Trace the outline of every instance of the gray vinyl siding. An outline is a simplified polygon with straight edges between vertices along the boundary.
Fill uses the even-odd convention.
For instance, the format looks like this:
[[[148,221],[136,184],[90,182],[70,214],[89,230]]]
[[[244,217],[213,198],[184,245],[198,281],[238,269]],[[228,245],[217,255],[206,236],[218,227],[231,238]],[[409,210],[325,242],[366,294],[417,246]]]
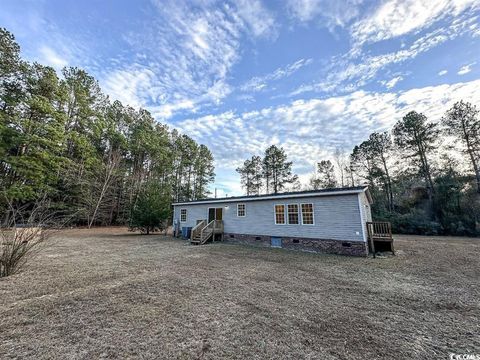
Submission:
[[[224,233],[229,233],[286,237],[297,237],[353,241],[363,241],[362,217],[366,221],[368,214],[359,212],[366,210],[359,207],[363,201],[359,201],[359,194],[348,194],[344,195],[324,196],[298,198],[233,202],[218,204],[198,204],[174,205],[174,218],[179,221],[180,209],[187,209],[187,219],[186,223],[180,223],[180,227],[186,226],[191,227],[196,225],[197,220],[208,219],[208,207],[223,207]],[[274,215],[274,204],[298,204],[300,212],[299,219],[300,225],[276,225]],[[301,203],[312,203],[314,207],[314,225],[301,225]],[[237,203],[246,204],[246,217],[237,217]]]

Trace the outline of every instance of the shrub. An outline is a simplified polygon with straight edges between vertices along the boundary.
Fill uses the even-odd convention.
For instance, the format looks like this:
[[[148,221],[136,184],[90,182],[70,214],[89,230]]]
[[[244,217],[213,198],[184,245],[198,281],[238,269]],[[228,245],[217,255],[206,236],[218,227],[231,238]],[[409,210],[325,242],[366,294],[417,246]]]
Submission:
[[[438,235],[443,233],[443,229],[440,223],[433,221],[429,219],[425,212],[416,210],[410,213],[404,214],[391,214],[387,220],[392,222],[392,231],[395,233],[407,234],[430,235]]]
[[[24,227],[2,228],[0,231],[0,277],[5,277],[13,274],[20,270],[34,252],[40,249],[40,245],[44,243],[47,237],[42,228],[37,226],[38,227]]]
[[[139,230],[147,235],[151,232],[164,229],[171,214],[171,206],[169,194],[165,192],[156,184],[152,182],[145,184],[144,188],[139,195],[137,200],[131,211],[129,222],[129,226],[131,231]]]
[[[54,229],[60,228],[59,223],[53,221],[53,213],[49,214],[49,210],[44,200],[40,200],[30,208],[25,208],[15,209],[10,203],[9,220],[6,225],[0,227],[0,277],[5,277],[17,273],[35,253],[42,249],[42,245],[46,244]],[[20,221],[24,225],[18,225]]]

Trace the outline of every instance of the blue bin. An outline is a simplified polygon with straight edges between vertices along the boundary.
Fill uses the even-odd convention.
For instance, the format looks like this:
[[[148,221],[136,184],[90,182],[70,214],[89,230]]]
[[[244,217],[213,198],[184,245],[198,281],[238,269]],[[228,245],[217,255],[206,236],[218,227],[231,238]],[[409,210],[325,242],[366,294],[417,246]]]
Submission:
[[[189,239],[191,235],[191,233],[192,227],[182,227],[182,237],[185,239]]]

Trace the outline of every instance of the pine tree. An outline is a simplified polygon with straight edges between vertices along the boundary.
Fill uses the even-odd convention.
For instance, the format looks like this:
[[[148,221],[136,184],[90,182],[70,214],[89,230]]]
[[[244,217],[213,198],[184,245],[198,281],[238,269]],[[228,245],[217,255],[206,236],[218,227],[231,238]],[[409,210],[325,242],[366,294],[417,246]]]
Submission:
[[[315,190],[320,189],[333,188],[338,185],[335,175],[335,171],[334,166],[330,160],[323,160],[317,163],[317,168],[316,177],[311,180],[310,184]]]
[[[75,224],[90,225],[127,224],[131,212],[147,182],[153,182],[163,189],[172,189],[170,202],[174,200],[201,198],[209,195],[208,187],[214,178],[214,159],[208,148],[156,121],[149,112],[143,109],[134,109],[117,101],[111,103],[108,98],[101,90],[96,79],[80,68],[66,68],[62,71],[63,79],[59,79],[54,69],[37,64],[31,64],[21,59],[20,49],[13,36],[4,29],[0,28],[0,212],[6,213],[6,202],[27,205],[40,197],[47,197],[55,211],[70,215]]]
[[[287,156],[283,148],[279,148],[273,144],[265,151],[265,155],[263,161],[263,171],[268,190],[270,184],[274,194],[276,194],[283,191],[287,185],[295,182],[298,178],[298,176],[292,173],[292,162],[287,161]]]
[[[193,193],[194,193],[194,199],[201,199],[206,197],[211,193],[208,189],[208,185],[213,182],[215,177],[214,166],[214,158],[210,150],[206,146],[202,144],[199,148],[194,168],[195,178]]]
[[[263,182],[262,159],[258,156],[255,155],[250,159],[245,160],[242,166],[237,168],[236,171],[240,174],[241,184],[245,191],[247,195],[257,195],[260,193]]]
[[[262,158],[259,156],[255,155],[251,157],[250,164],[252,177],[251,180],[251,194],[256,195],[260,195],[263,184]]]
[[[251,195],[252,189],[252,179],[253,177],[251,164],[251,160],[247,159],[248,160],[245,160],[242,166],[236,168],[236,172],[240,174],[240,182],[242,187],[245,191],[247,196]]]
[[[152,232],[158,230],[163,230],[167,222],[171,215],[171,201],[170,194],[158,186],[159,185],[152,181],[145,184],[144,185],[132,209],[129,221],[129,226],[133,231],[138,229],[143,233],[148,235]]]
[[[61,101],[58,78],[52,68],[35,64],[24,68],[25,90],[20,101],[6,111],[2,113],[2,124],[0,136],[2,152],[1,162],[3,169],[0,182],[5,195],[13,202],[33,200],[38,194],[51,193],[56,185],[58,173],[64,163],[64,159],[61,154],[64,137],[64,131],[63,127],[65,120],[64,114],[58,109],[58,105]],[[8,101],[3,101],[5,106]]]
[[[480,193],[480,123],[479,110],[471,104],[467,102],[460,101],[455,103],[452,108],[448,110],[442,120],[442,122],[448,135],[452,135],[463,142],[465,146],[465,153],[469,156],[475,176],[477,188],[477,192]]]
[[[376,194],[377,187],[382,187],[381,191],[385,195],[387,207],[389,211],[393,211],[393,198],[392,181],[388,161],[393,145],[391,137],[388,133],[378,133],[374,132],[369,136],[368,140],[364,141],[360,145],[355,147],[351,157],[351,159],[358,173],[368,181],[371,188],[372,193]]]
[[[419,170],[425,181],[431,199],[435,191],[432,176],[432,171],[430,162],[428,155],[436,149],[436,142],[439,132],[437,123],[427,123],[427,117],[423,114],[411,111],[395,124],[393,131],[395,138],[395,143],[403,153],[405,158],[413,158],[418,166]]]
[[[361,144],[354,147],[350,156],[350,171],[355,174],[362,179],[366,180],[369,186],[373,189],[375,186],[375,181],[376,167],[374,163],[370,148],[367,142],[362,142]]]

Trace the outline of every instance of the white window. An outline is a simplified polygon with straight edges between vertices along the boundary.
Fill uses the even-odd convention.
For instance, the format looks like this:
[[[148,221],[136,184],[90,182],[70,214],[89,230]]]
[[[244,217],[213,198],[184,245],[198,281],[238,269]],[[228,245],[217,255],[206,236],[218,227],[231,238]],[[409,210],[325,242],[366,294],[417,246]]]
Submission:
[[[245,217],[246,215],[246,205],[244,204],[237,204],[237,216],[240,217]]]
[[[299,209],[298,204],[288,204],[287,207],[287,214],[288,224],[299,224]]]
[[[314,209],[313,204],[309,203],[305,204],[301,204],[302,220],[302,224],[305,225],[313,225],[314,223]]]
[[[285,224],[285,205],[281,204],[277,205],[275,205],[275,224]]]
[[[186,222],[187,220],[187,209],[181,209],[180,212],[180,222]]]

